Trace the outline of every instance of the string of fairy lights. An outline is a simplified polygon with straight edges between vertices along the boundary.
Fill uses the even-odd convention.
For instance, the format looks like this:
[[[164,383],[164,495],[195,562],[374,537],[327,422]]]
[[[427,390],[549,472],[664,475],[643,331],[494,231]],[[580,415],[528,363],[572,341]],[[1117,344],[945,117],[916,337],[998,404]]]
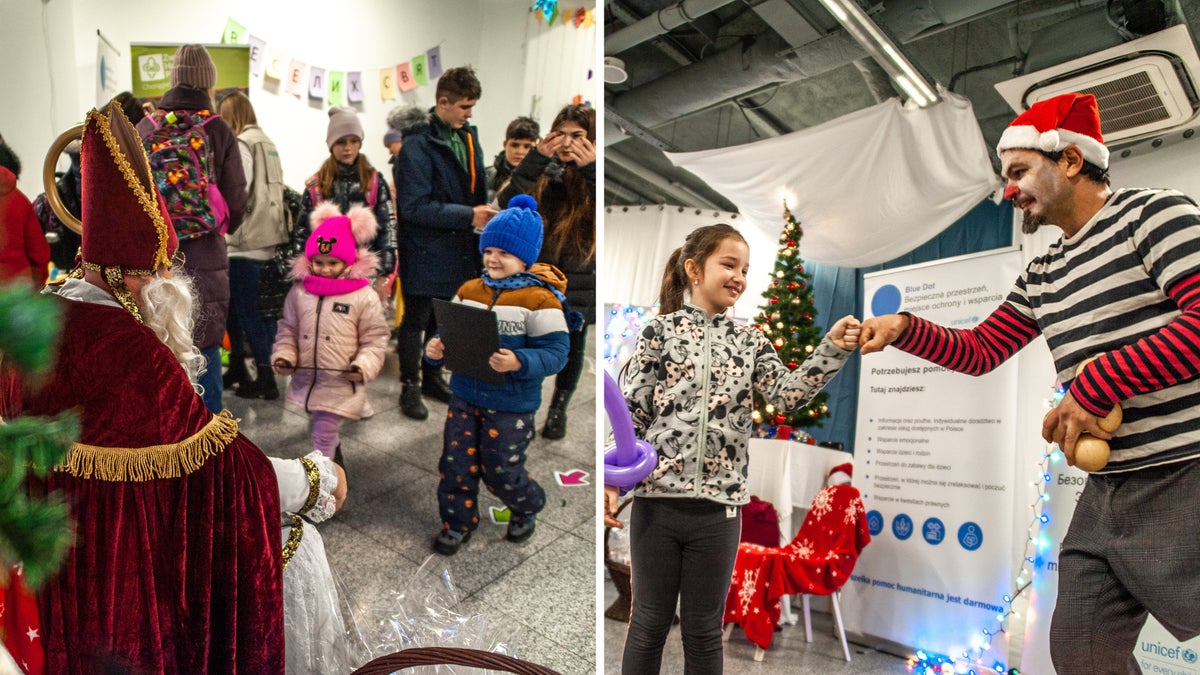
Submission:
[[[1050,545],[1044,530],[1051,520],[1047,512],[1050,499],[1048,488],[1052,480],[1051,465],[1063,461],[1063,456],[1056,444],[1048,443],[1038,464],[1038,473],[1033,485],[1037,494],[1030,508],[1032,516],[1026,532],[1026,542],[1021,562],[1013,583],[1013,591],[1003,597],[1005,610],[995,616],[995,623],[980,630],[970,648],[964,650],[956,657],[919,650],[908,662],[908,672],[924,675],[981,675],[986,672],[1005,673],[1019,675],[1019,668],[1015,666],[1010,668],[1002,661],[987,664],[983,656],[990,650],[993,639],[1007,639],[1009,619],[1020,616],[1013,606],[1032,586],[1035,571],[1043,565],[1043,556]],[[1053,389],[1051,396],[1046,402],[1047,409],[1055,407],[1067,392],[1061,384]]]

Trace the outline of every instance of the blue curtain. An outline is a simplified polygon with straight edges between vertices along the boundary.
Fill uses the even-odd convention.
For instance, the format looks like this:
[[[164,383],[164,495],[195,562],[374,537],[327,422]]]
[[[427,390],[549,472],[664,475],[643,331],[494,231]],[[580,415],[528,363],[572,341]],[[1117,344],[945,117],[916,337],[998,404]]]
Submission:
[[[827,328],[847,313],[863,319],[863,274],[946,258],[1012,246],[1012,205],[1005,200],[998,205],[987,198],[946,230],[907,254],[882,264],[866,268],[844,268],[816,263],[806,263],[806,268],[812,275],[818,321]],[[852,452],[857,415],[858,387],[861,355],[856,351],[832,383],[826,388],[831,416],[823,421],[822,427],[805,429],[819,441],[841,442]]]

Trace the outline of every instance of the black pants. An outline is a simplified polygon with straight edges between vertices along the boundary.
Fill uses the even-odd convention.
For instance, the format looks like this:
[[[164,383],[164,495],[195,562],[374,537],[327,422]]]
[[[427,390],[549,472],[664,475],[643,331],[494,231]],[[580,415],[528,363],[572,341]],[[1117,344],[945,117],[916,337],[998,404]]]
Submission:
[[[555,385],[555,391],[574,392],[582,373],[585,360],[585,352],[586,336],[588,327],[585,323],[579,331],[569,332],[569,349],[567,363],[556,376]]]
[[[403,293],[404,305],[404,317],[398,330],[397,349],[402,381],[417,381],[422,370],[424,347],[426,341],[437,332],[436,318],[433,309],[433,297]]]
[[[723,667],[722,622],[726,598],[737,553],[740,531],[740,509],[701,499],[638,497],[633,501],[629,527],[633,600],[631,618],[623,654],[622,671],[623,675],[639,675],[660,673],[663,648],[674,618],[678,599],[686,675],[720,674]]]

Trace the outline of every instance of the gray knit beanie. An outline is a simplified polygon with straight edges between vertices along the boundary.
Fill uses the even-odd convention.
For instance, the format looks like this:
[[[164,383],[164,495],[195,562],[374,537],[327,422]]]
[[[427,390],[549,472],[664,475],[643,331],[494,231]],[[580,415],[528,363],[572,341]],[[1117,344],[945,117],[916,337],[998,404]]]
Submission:
[[[327,144],[330,151],[339,138],[346,136],[356,136],[361,142],[364,137],[364,131],[356,110],[352,107],[338,105],[329,108],[328,113],[330,119],[327,134]]]
[[[184,44],[179,47],[175,54],[170,79],[170,86],[184,85],[199,89],[209,89],[215,86],[217,74],[216,68],[206,48],[199,44]]]

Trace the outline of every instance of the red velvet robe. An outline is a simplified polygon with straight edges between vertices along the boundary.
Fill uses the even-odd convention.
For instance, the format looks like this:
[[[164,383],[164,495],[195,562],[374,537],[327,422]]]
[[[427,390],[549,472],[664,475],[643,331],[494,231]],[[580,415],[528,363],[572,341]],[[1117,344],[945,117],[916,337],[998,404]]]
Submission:
[[[92,673],[99,661],[125,663],[132,672],[199,673],[284,673],[281,545],[279,539],[279,496],[272,465],[262,452],[241,434],[229,440],[220,442],[195,470],[180,469],[180,477],[117,481],[80,477],[58,470],[48,478],[47,488],[64,492],[75,524],[75,543],[59,573],[38,592],[47,673]],[[59,357],[49,383],[26,401],[24,414],[46,415],[77,407],[81,418],[80,444],[99,446],[111,457],[111,448],[140,448],[175,444],[200,432],[212,419],[170,350],[124,309],[62,299],[66,307]]]

